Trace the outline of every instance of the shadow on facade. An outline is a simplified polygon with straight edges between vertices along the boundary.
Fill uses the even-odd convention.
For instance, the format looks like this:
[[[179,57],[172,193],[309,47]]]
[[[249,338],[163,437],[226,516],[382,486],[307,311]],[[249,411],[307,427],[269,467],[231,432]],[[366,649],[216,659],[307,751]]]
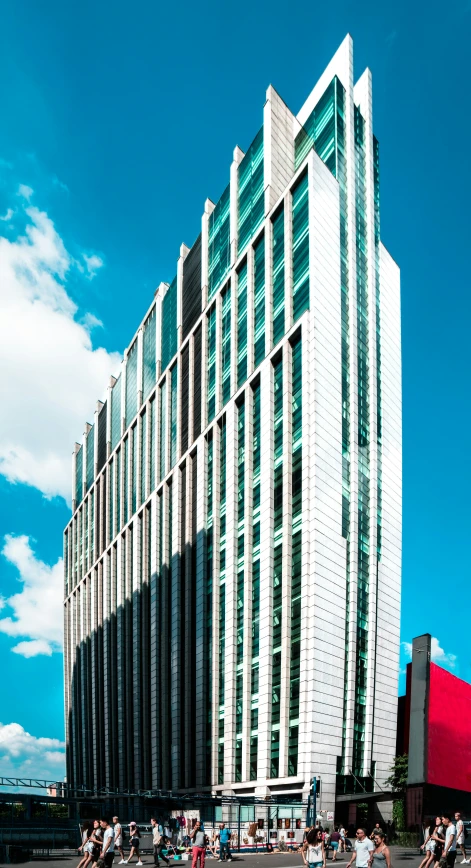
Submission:
[[[143,789],[200,790],[210,784],[212,713],[211,703],[212,627],[212,572],[205,531],[195,534],[192,542],[180,545],[181,552],[167,558],[169,562],[152,571],[148,529],[152,523],[148,506],[121,537],[119,546],[112,546],[95,568],[92,579],[87,578],[75,589],[68,604],[66,650],[70,668],[68,675],[69,695],[67,718],[67,780],[72,787],[113,788],[135,792]],[[186,535],[184,525],[181,531],[182,543]],[[138,552],[132,551],[137,539]],[[118,557],[122,568],[117,570]]]

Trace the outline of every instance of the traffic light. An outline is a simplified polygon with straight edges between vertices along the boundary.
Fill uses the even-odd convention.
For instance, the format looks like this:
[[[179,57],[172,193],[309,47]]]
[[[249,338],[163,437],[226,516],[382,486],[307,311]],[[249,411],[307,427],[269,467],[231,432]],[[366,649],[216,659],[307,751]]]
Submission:
[[[314,795],[318,796],[320,795],[321,783],[321,779],[318,777],[313,777],[311,781],[311,794]]]

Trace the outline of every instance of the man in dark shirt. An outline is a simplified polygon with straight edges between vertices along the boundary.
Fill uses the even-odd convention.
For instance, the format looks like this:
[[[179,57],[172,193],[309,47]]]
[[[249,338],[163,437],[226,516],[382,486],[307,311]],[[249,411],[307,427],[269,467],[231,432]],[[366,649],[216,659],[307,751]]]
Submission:
[[[330,841],[332,848],[333,852],[332,857],[332,862],[337,861],[337,853],[339,849],[339,844],[341,837],[339,830],[336,825],[331,833],[330,837]]]

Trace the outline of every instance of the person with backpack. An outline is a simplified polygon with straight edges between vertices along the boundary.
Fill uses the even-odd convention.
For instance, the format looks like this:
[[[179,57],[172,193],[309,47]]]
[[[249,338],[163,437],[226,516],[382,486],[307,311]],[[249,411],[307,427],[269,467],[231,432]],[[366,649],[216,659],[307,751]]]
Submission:
[[[153,817],[151,821],[153,841],[154,864],[159,867],[159,858],[162,858],[169,866],[169,860],[166,855],[163,854],[163,849],[167,840],[165,836],[161,833],[157,819]]]

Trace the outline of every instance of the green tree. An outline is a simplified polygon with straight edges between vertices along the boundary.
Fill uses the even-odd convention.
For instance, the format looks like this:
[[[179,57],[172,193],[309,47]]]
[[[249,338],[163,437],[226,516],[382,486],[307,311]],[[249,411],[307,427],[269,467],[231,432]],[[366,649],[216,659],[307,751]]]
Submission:
[[[399,797],[393,801],[393,820],[397,831],[403,831],[406,827],[406,797],[408,766],[408,755],[404,754],[395,757],[393,764],[390,769],[390,774],[385,783],[393,789],[397,793]]]
[[[396,756],[393,764],[390,769],[390,776],[386,779],[385,783],[395,791],[405,794],[407,786],[408,766],[408,754],[403,754],[405,755]]]

